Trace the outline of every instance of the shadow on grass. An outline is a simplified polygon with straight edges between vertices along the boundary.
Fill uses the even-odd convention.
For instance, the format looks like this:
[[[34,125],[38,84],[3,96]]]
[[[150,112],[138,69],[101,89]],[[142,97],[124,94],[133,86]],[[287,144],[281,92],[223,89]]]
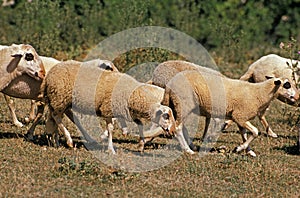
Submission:
[[[0,139],[13,139],[22,138],[25,136],[21,133],[11,132],[1,132],[0,135]]]
[[[290,146],[274,147],[275,150],[285,151],[284,152],[290,155],[300,155],[299,148],[297,144],[295,145]]]

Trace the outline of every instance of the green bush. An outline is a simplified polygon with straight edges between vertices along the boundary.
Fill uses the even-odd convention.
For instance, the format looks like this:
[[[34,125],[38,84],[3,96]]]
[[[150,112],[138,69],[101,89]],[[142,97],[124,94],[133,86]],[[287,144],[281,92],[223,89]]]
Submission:
[[[67,58],[82,59],[88,50],[104,39],[113,34],[129,28],[151,25],[169,27],[182,31],[195,38],[209,50],[215,51],[226,61],[238,62],[244,60],[253,49],[260,49],[259,53],[264,53],[265,47],[261,46],[275,47],[283,40],[287,40],[292,36],[298,40],[300,23],[298,19],[300,14],[300,0],[279,1],[261,0],[256,1],[242,0],[202,0],[167,0],[163,1],[157,0],[126,0],[122,1],[116,0],[89,0],[67,1],[58,0],[46,1],[34,0],[30,2],[23,0],[16,0],[13,6],[0,7],[1,22],[0,37],[1,44],[22,43],[31,43],[42,55],[55,56],[62,54]]]

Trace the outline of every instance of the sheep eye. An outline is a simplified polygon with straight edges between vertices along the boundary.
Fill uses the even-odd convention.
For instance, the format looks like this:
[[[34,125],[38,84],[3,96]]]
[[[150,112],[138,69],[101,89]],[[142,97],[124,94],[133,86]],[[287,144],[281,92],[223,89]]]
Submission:
[[[113,71],[112,67],[109,67],[111,66],[104,64],[106,63],[102,63],[99,67],[105,70],[108,70]]]
[[[25,56],[25,60],[27,61],[31,61],[35,58],[34,57],[31,53],[26,53]]]
[[[289,82],[285,82],[287,83],[284,83],[283,87],[286,89],[287,89],[291,88],[291,84]]]
[[[163,119],[168,120],[170,116],[169,115],[168,113],[165,113],[162,115]]]

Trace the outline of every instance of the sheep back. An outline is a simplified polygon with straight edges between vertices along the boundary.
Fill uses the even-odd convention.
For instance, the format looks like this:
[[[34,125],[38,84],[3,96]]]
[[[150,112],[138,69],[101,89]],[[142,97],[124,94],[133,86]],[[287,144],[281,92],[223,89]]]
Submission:
[[[160,64],[155,68],[151,81],[151,83],[160,87],[165,88],[167,83],[178,73],[182,71],[189,70],[199,70],[202,72],[208,72],[217,75],[222,75],[221,73],[215,70],[205,67],[200,66],[186,61],[176,60],[170,60],[172,61],[167,61]]]

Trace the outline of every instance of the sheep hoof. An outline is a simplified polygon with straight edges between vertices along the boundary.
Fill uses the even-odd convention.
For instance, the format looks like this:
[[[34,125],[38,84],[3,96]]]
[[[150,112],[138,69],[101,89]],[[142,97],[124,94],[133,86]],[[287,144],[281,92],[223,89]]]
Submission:
[[[22,128],[24,125],[20,122],[18,121],[14,123],[14,125],[20,128]]]
[[[278,136],[276,133],[272,132],[268,132],[268,136],[272,137],[273,138],[277,138]]]
[[[243,149],[239,146],[238,146],[234,148],[233,153],[237,153],[241,151]]]
[[[253,157],[256,157],[257,156],[253,150],[250,150],[246,153],[249,155]]]
[[[73,148],[74,146],[73,147],[73,142],[71,141],[72,142],[67,142],[67,144],[69,148]]]
[[[34,139],[34,137],[31,133],[27,132],[29,133],[25,134],[25,136],[24,136],[26,140],[31,141],[35,140]]]
[[[26,119],[24,119],[27,124],[30,122],[30,118],[26,117],[24,118]]]
[[[224,122],[226,123],[222,124],[221,129],[222,132],[226,130],[228,127],[228,123]]]
[[[191,155],[195,154],[195,152],[190,149],[186,149],[185,152]]]

